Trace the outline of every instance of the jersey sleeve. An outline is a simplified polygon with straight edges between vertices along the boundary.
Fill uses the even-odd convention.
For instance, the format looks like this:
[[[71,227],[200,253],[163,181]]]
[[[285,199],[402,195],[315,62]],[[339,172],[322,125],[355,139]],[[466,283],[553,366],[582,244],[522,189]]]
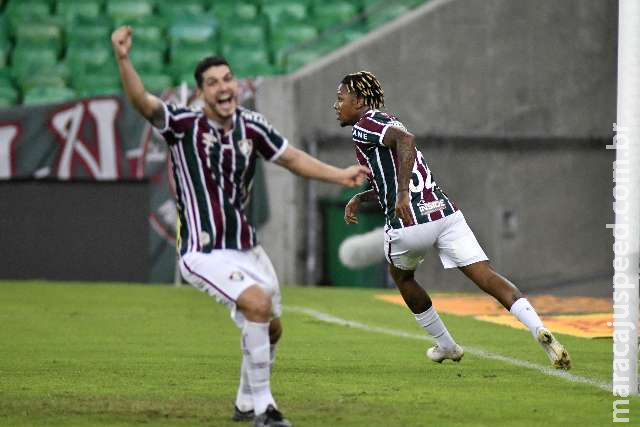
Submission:
[[[259,156],[267,160],[272,162],[278,159],[288,146],[288,140],[280,135],[278,131],[266,121],[262,115],[258,116],[256,112],[251,115],[254,120],[248,120],[245,125],[247,130],[248,137],[252,139],[255,148]]]
[[[384,146],[383,140],[387,130],[391,127],[397,127],[405,131],[407,130],[401,122],[394,118],[386,115],[376,115],[372,117],[365,116],[353,127],[352,136],[355,141],[363,143]]]
[[[197,112],[192,109],[185,107],[179,107],[173,104],[169,104],[162,102],[165,114],[164,115],[164,126],[158,129],[168,143],[171,144],[177,142],[185,132],[193,123],[194,118],[197,116]]]

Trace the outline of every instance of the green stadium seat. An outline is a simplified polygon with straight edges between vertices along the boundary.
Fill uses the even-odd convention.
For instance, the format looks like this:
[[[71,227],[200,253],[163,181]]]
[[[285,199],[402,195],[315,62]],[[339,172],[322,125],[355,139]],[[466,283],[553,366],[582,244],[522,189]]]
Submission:
[[[46,85],[57,86],[66,86],[68,80],[70,75],[69,69],[65,63],[57,63],[46,67],[46,72],[34,72],[30,69],[28,69],[24,72],[15,76],[15,81],[18,87],[24,92],[33,87]]]
[[[285,26],[281,28],[276,32],[272,34],[272,45],[275,49],[279,50],[284,48],[296,46],[315,39],[318,35],[318,31],[314,26],[305,24],[290,24],[292,25]]]
[[[169,0],[161,0],[157,2],[158,14],[163,20],[169,20],[186,15],[197,16],[203,13],[205,9],[201,1],[199,0],[185,0],[181,1]]]
[[[243,49],[235,48],[224,53],[226,58],[235,74],[239,77],[253,77],[259,75],[264,69],[271,69],[268,52],[264,49]]]
[[[58,19],[52,18],[41,18],[39,17],[27,22],[23,22],[15,28],[14,35],[17,44],[24,45],[35,45],[33,46],[47,45],[53,47],[59,52],[62,47],[62,24]]]
[[[131,20],[151,15],[153,14],[153,2],[146,0],[109,0],[106,4],[107,15],[109,15],[117,26],[124,24]]]
[[[0,34],[0,67],[4,67],[7,65],[9,58],[9,54],[11,50],[12,45],[8,38],[2,34]]]
[[[190,84],[193,79],[193,72],[198,62],[205,57],[214,55],[218,52],[212,44],[211,48],[206,45],[202,45],[198,46],[185,46],[172,50],[171,57],[171,61],[169,67],[170,74],[177,79],[181,78],[185,75],[190,75],[189,82]]]
[[[36,73],[31,75],[22,77],[19,82],[20,89],[25,93],[32,89],[36,87],[48,86],[49,87],[67,87],[67,80],[60,74],[53,73],[41,74]]]
[[[0,78],[0,108],[9,107],[18,104],[18,92],[12,85],[11,87],[10,81],[4,81]]]
[[[79,45],[77,44],[70,46],[65,57],[65,61],[72,73],[84,73],[92,69],[99,69],[106,65],[106,64],[114,62],[113,55],[110,45],[107,45],[104,41],[100,44],[90,45]]]
[[[249,22],[258,20],[259,16],[258,5],[247,2],[215,2],[212,8],[212,10],[218,20],[229,22]]]
[[[43,18],[50,16],[51,8],[47,0],[18,0],[20,1],[12,0],[6,7],[5,13],[9,22],[9,27],[14,31],[23,23],[28,22],[33,19],[38,17]]]
[[[11,74],[7,71],[9,70],[5,68],[2,74],[0,74],[0,88],[3,87],[9,87],[13,88],[14,84],[13,85],[13,80]]]
[[[0,38],[8,38],[10,34],[10,32],[8,26],[8,21],[5,14],[0,13]]]
[[[305,3],[297,2],[292,2],[279,0],[275,2],[269,2],[263,5],[262,10],[267,19],[272,30],[279,27],[279,26],[294,22],[305,22],[308,18],[308,8]]]
[[[360,0],[361,5],[364,11],[368,11],[382,6],[382,5],[386,3],[386,0]]]
[[[363,23],[359,22],[337,31],[330,31],[323,34],[312,47],[313,49],[322,51],[323,52],[329,52],[337,49],[345,45],[367,33],[366,27]]]
[[[88,46],[103,43],[110,43],[110,37],[112,29],[112,25],[110,19],[104,17],[90,18],[82,16],[78,16],[75,23],[67,27],[66,41],[68,47],[77,45]]]
[[[277,64],[283,64],[284,56],[293,49],[305,43],[313,42],[318,36],[318,32],[315,26],[303,24],[293,24],[291,25],[282,27],[280,30],[272,35],[272,47],[274,58],[274,62]]]
[[[183,73],[176,75],[174,81],[176,85],[177,86],[183,83],[186,83],[187,85],[192,87],[196,85],[193,72],[184,71]]]
[[[264,26],[260,23],[239,23],[237,24],[226,25],[222,28],[221,35],[221,40],[224,46],[227,46],[232,48],[239,47],[265,46],[267,40]]]
[[[157,93],[161,92],[166,89],[174,86],[172,77],[166,74],[158,72],[159,73],[144,73],[140,73],[146,90],[152,92]]]
[[[339,3],[327,3],[323,5],[319,5],[314,8],[314,16],[313,21],[321,32],[337,26],[356,17],[358,12],[357,6],[348,2],[341,2]]]
[[[214,18],[207,16],[191,17],[188,19],[181,18],[171,24],[168,29],[168,34],[171,46],[188,45],[199,45],[203,43],[209,43],[214,44],[217,32],[217,24]]]
[[[2,67],[4,68],[0,68],[0,80],[5,81],[12,81],[13,77],[13,74],[10,68],[8,67]]]
[[[72,80],[72,86],[80,97],[87,97],[101,95],[108,95],[120,93],[122,90],[119,74],[115,73],[97,73],[99,74],[82,75],[74,76]]]
[[[152,46],[159,50],[164,50],[166,47],[166,40],[164,36],[164,29],[158,26],[146,25],[134,25],[134,32],[135,44],[138,45],[143,44],[147,45]]]
[[[317,59],[322,56],[322,52],[309,49],[302,49],[291,53],[284,58],[284,62],[283,67],[287,72],[291,72],[296,70],[304,65]]]
[[[153,71],[161,71],[164,67],[164,52],[158,49],[141,46],[134,46],[130,54],[132,62],[138,70]]]
[[[61,102],[69,101],[78,97],[75,91],[66,87],[59,87],[41,86],[39,87],[34,87],[24,94],[23,105],[37,105]]]
[[[68,26],[77,20],[79,17],[93,19],[100,17],[102,6],[102,0],[85,0],[81,1],[75,0],[58,0],[57,2],[56,15],[66,22]]]
[[[382,25],[386,24],[390,22],[409,11],[410,7],[406,5],[392,3],[382,8],[378,9],[371,13],[367,17],[367,21],[369,28],[373,29]]]
[[[13,76],[17,79],[33,73],[42,73],[43,71],[54,67],[58,60],[58,55],[55,49],[44,46],[24,46],[17,44],[14,49],[11,58],[11,68]]]

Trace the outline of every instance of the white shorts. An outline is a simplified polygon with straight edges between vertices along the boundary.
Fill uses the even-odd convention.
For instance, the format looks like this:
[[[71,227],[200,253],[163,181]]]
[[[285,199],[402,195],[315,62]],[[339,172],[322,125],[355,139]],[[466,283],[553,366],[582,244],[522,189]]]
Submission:
[[[424,259],[425,254],[429,248],[433,247],[437,248],[442,263],[445,269],[464,266],[488,259],[465,220],[461,210],[435,221],[398,229],[385,227],[385,256],[388,262],[397,268],[404,270],[415,270]]]
[[[260,245],[245,251],[229,249],[214,250],[210,253],[190,252],[182,256],[179,263],[182,275],[188,283],[211,296],[230,309],[232,318],[238,327],[242,328],[245,320],[244,315],[236,308],[236,302],[239,296],[249,287],[257,284],[271,296],[273,318],[279,318],[282,312],[281,297],[278,280],[272,264],[266,253]]]

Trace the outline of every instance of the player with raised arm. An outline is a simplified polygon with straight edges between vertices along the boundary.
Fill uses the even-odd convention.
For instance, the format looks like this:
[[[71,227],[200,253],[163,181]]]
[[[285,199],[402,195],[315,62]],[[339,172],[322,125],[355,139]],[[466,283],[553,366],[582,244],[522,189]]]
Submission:
[[[384,106],[384,94],[378,79],[371,72],[362,71],[344,76],[339,86],[334,107],[341,126],[352,126],[352,137],[358,162],[370,169],[370,189],[354,196],[345,206],[345,220],[348,224],[357,222],[357,212],[361,202],[378,201],[385,215],[385,255],[389,264],[390,272],[405,302],[421,326],[436,339],[436,345],[427,351],[427,356],[438,363],[448,358],[458,362],[463,356],[463,350],[453,339],[432,305],[429,295],[414,279],[414,272],[431,246],[437,248],[444,268],[458,268],[479,287],[497,300],[530,330],[535,339],[541,344],[556,369],[571,369],[571,360],[566,350],[543,324],[533,307],[516,286],[494,271],[461,212],[437,184],[422,154],[415,146],[414,137],[396,117],[378,110]]]
[[[260,114],[237,106],[238,84],[226,60],[221,57],[206,57],[198,64],[194,73],[198,91],[204,102],[204,108],[196,110],[167,104],[146,90],[129,57],[132,41],[132,28],[122,26],[112,33],[112,43],[125,92],[136,110],[160,131],[168,145],[172,161],[177,197],[176,203],[180,221],[179,238],[180,267],[184,278],[191,284],[230,308],[232,318],[241,330],[242,359],[240,381],[235,403],[234,421],[253,419],[256,427],[290,427],[291,423],[284,418],[278,409],[270,388],[270,373],[275,355],[276,345],[282,333],[280,292],[277,278],[268,256],[257,242],[255,228],[248,222],[244,209],[248,202],[256,163],[259,158],[274,162],[301,176],[353,187],[362,183],[368,171],[365,167],[356,165],[342,170],[326,164],[291,146]]]

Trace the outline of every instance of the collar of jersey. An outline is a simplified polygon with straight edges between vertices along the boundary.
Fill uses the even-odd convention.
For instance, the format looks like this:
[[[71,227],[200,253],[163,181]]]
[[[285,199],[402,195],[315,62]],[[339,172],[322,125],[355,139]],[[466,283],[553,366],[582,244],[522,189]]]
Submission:
[[[220,123],[215,120],[208,117],[207,116],[207,120],[210,126],[214,128],[216,131],[222,135],[226,135],[228,133],[233,132],[233,131],[235,127],[237,115],[238,114],[237,110],[237,108],[232,117],[232,126],[229,131],[225,132],[224,133],[223,127]]]

